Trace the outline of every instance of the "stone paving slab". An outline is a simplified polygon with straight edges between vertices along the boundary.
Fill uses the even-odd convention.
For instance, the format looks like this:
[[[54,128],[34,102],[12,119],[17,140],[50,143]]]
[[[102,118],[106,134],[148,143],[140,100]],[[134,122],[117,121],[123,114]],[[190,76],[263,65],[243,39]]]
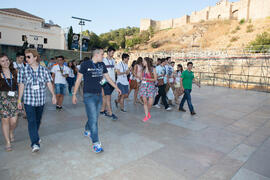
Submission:
[[[235,148],[232,152],[228,154],[228,156],[234,159],[238,160],[242,162],[246,162],[249,158],[256,150],[256,148],[255,147],[249,146],[245,144],[240,144],[239,146]]]
[[[227,180],[231,179],[234,175],[240,168],[243,164],[243,163],[237,160],[227,157],[225,157],[225,158],[221,160],[216,164],[207,170],[203,175],[198,178],[200,180]]]
[[[269,154],[270,146],[270,140],[268,137],[268,140],[260,147],[259,148],[248,160],[244,167],[245,168],[249,170],[259,174],[266,177],[270,178],[270,168],[269,164],[270,160],[270,152]]]
[[[265,177],[252,171],[250,171],[244,168],[241,168],[237,173],[232,179],[233,180],[270,180],[270,178]]]

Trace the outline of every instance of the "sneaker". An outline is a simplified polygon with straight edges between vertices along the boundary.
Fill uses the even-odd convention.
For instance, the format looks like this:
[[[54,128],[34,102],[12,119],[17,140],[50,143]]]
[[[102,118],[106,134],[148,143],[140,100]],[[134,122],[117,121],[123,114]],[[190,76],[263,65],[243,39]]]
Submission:
[[[56,110],[61,110],[62,108],[62,106],[57,105],[56,108]]]
[[[84,136],[89,138],[90,136],[91,138],[91,132],[90,131],[86,131],[85,129],[84,134]]]
[[[72,93],[69,93],[69,96],[72,96]]]
[[[93,145],[93,149],[95,153],[99,153],[103,151],[103,148],[102,148],[100,143],[96,143]]]
[[[143,120],[143,122],[145,122],[149,120],[149,117],[147,116],[145,116]]]
[[[32,148],[32,153],[38,152],[40,149],[40,147],[38,145],[34,144]]]
[[[112,112],[112,115],[105,114],[107,115],[104,115],[110,118],[112,118],[112,120],[118,120],[118,117],[114,114]]]
[[[123,112],[128,112],[126,110],[122,109],[120,110]]]
[[[161,107],[157,104],[155,105],[154,106],[154,107],[160,109]]]
[[[165,110],[169,111],[173,109],[170,107],[166,108]]]
[[[193,111],[192,113],[191,111],[191,115],[195,115],[197,114]]]
[[[186,112],[186,110],[182,108],[179,108],[179,111]]]
[[[107,111],[105,110],[101,112],[100,111],[100,115],[103,115],[107,116]]]

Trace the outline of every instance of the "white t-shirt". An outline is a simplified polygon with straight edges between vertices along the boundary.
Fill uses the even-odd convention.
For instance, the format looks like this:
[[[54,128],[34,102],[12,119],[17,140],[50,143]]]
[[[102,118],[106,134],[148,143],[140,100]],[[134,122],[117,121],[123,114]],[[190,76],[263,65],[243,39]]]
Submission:
[[[106,67],[108,71],[108,73],[110,77],[113,81],[114,83],[115,81],[115,61],[114,59],[110,59],[104,58],[103,61],[106,66]]]
[[[63,65],[61,69],[62,69],[63,73],[64,74],[62,75],[60,68],[60,66],[58,65],[56,65],[52,67],[51,72],[55,74],[55,84],[66,84],[67,82],[66,83],[66,78],[63,76],[64,75],[68,75],[69,73],[69,68],[67,66]]]
[[[18,70],[22,69],[24,66],[24,64],[23,63],[19,64],[17,62],[13,62],[13,67]]]
[[[69,69],[69,76],[70,78],[74,78],[75,77],[74,70],[73,69],[68,67]]]
[[[129,85],[128,78],[127,80],[127,75],[125,74],[121,74],[123,75],[117,75],[117,83],[121,83],[123,85]],[[127,71],[128,69],[128,65],[126,64],[122,61],[120,62],[116,65],[116,69],[120,71],[122,73]]]

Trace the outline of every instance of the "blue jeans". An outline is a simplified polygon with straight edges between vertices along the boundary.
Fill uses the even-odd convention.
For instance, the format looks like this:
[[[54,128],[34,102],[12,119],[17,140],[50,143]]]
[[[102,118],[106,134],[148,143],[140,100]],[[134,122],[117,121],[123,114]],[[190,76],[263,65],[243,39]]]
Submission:
[[[34,106],[24,104],[25,110],[27,116],[28,124],[28,130],[31,142],[31,147],[35,144],[39,146],[40,146],[39,141],[39,135],[38,131],[40,126],[42,115],[44,106],[45,105],[36,107]]]
[[[102,102],[102,94],[96,94],[88,93],[84,93],[84,101],[88,120],[85,126],[85,130],[90,130],[91,134],[91,138],[93,143],[95,143],[99,142],[98,131],[98,121],[99,113],[101,108]]]
[[[192,90],[190,89],[185,89],[184,91],[184,95],[182,99],[180,104],[179,109],[182,108],[183,108],[185,101],[187,100],[188,105],[190,112],[194,112],[194,110],[191,100],[191,95],[190,95]]]
[[[72,91],[72,87],[74,86],[75,80],[75,76],[74,78],[68,77],[66,79],[68,83],[68,90],[71,95]]]

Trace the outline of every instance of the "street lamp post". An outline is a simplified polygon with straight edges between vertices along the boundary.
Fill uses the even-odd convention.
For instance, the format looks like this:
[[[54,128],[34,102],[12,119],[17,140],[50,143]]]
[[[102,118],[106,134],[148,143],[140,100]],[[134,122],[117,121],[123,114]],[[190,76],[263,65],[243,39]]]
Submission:
[[[81,25],[80,39],[80,60],[82,60],[82,26],[86,25],[85,24],[85,21],[91,22],[91,20],[77,17],[72,16],[73,19],[81,20],[79,22],[80,27]]]

